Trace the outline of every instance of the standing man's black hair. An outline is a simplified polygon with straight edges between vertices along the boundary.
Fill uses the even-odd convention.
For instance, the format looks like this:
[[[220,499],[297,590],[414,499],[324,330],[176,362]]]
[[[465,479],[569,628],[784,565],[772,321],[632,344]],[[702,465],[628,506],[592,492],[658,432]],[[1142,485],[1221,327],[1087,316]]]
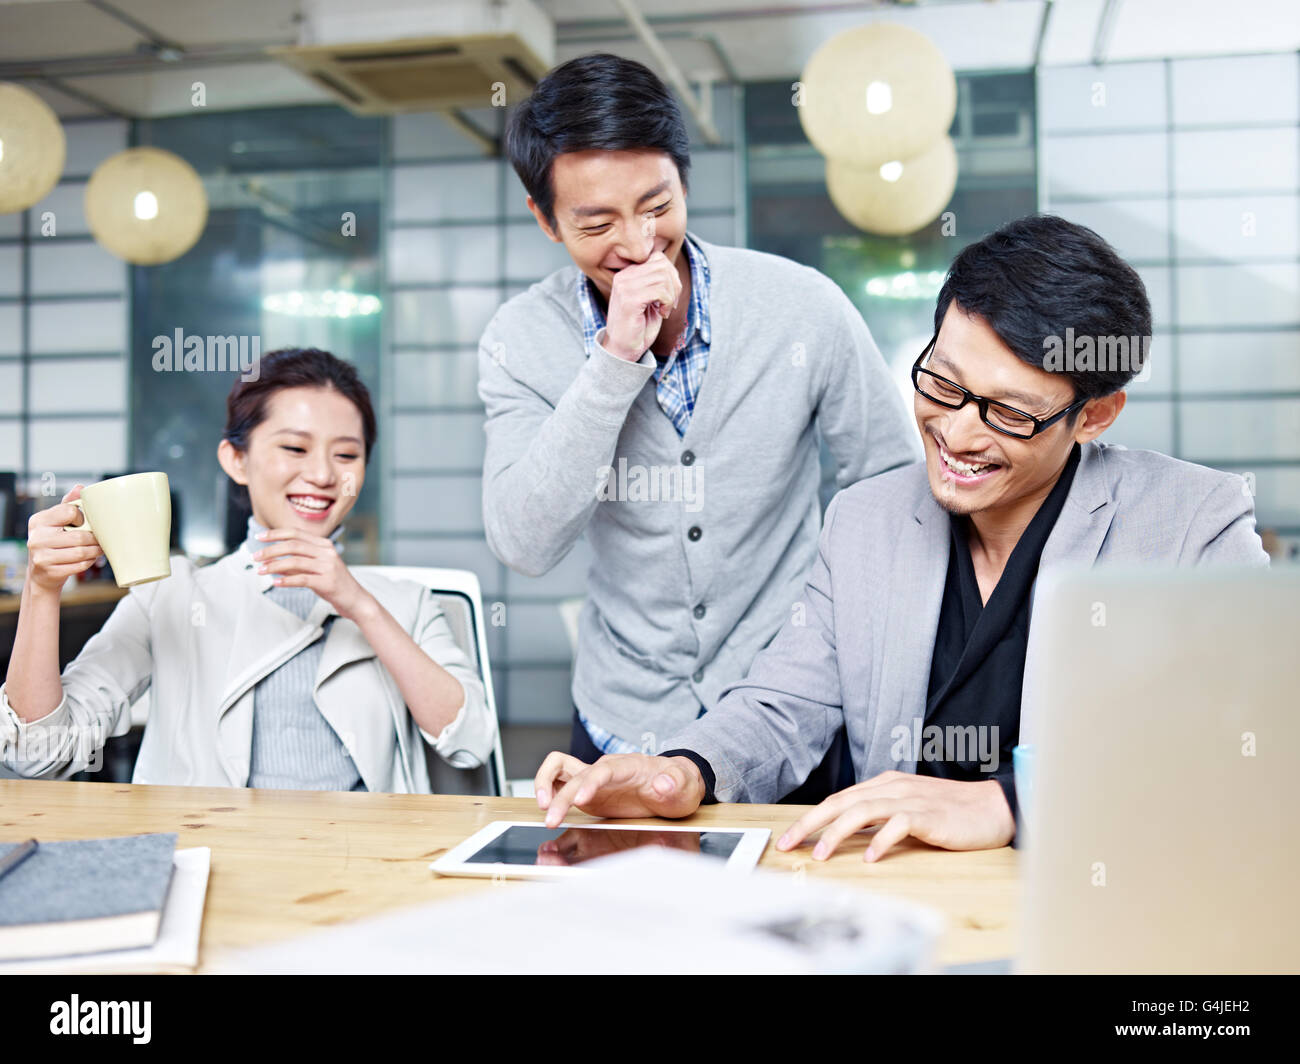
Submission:
[[[687,186],[689,166],[689,136],[676,99],[664,83],[642,63],[603,52],[575,58],[550,71],[511,115],[506,133],[505,150],[524,187],[551,226],[555,226],[552,164],[556,155],[587,150],[655,150],[667,153],[675,162],[684,191]]]
[[[1153,331],[1150,305],[1142,279],[1103,238],[1091,229],[1052,215],[1034,215],[1015,220],[961,251],[952,264],[938,297],[934,320],[936,333],[952,301],[967,313],[979,315],[1021,360],[1039,368],[1044,368],[1046,339],[1065,337],[1067,328],[1076,336],[1138,338],[1148,344]],[[1067,372],[1078,398],[1097,398],[1120,390],[1141,370],[1137,368]]]

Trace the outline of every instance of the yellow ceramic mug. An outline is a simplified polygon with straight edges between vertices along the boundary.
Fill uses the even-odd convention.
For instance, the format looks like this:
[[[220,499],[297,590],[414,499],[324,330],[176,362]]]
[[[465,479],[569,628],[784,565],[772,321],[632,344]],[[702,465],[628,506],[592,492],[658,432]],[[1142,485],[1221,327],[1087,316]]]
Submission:
[[[166,474],[161,472],[148,472],[118,477],[92,484],[82,490],[80,499],[70,502],[82,511],[84,522],[81,526],[66,526],[92,532],[107,556],[119,587],[128,587],[165,578],[170,575],[169,551],[171,520],[169,484]]]

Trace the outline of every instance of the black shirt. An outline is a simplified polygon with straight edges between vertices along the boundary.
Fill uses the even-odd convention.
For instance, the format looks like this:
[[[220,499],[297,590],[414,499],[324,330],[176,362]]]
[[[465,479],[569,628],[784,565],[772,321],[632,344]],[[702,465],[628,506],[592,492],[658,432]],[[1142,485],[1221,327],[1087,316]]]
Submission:
[[[994,779],[1000,784],[1014,817],[1017,808],[1011,752],[1018,742],[1021,700],[1029,624],[1031,592],[1043,550],[1064,505],[1082,452],[1076,443],[1059,478],[1019,539],[987,603],[982,601],[969,546],[970,518],[950,514],[951,550],[932,660],[924,727],[921,731],[916,772],[923,775],[970,781]]]

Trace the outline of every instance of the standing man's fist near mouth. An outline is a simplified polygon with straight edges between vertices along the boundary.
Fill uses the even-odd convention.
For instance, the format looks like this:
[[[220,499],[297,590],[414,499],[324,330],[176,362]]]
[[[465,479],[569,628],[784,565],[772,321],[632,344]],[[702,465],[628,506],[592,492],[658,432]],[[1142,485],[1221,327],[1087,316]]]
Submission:
[[[602,346],[611,353],[630,362],[635,362],[655,343],[665,322],[675,309],[683,287],[677,268],[660,249],[654,249],[642,262],[613,271],[606,324]],[[655,237],[655,217],[651,214],[647,215],[643,232],[649,246],[653,248]]]

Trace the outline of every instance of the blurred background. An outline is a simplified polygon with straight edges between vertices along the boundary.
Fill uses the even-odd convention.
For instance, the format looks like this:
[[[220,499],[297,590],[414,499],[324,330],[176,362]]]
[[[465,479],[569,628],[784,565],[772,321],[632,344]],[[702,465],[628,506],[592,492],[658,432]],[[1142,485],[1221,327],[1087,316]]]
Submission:
[[[476,340],[498,305],[569,260],[538,231],[499,143],[509,109],[548,66],[596,50],[640,59],[679,90],[693,135],[688,227],[702,239],[778,253],[827,272],[858,306],[907,395],[907,370],[932,333],[934,295],[955,252],[1008,220],[1042,209],[1094,227],[1140,271],[1155,309],[1151,369],[1107,439],[1247,474],[1269,551],[1278,559],[1300,556],[1300,11],[1293,0],[937,0],[916,3],[716,0],[524,0],[432,3],[377,0],[355,13],[339,0],[0,0],[0,81],[29,89],[55,113],[67,142],[64,163],[51,189],[27,208],[0,214],[0,536],[0,573],[11,593],[21,584],[26,514],[53,503],[73,484],[146,468],[167,471],[175,494],[174,548],[200,559],[219,557],[243,536],[214,457],[234,372],[166,372],[154,368],[160,338],[241,336],[270,349],[316,344],[354,362],[377,398],[381,439],[347,537],[349,562],[458,567],[476,572],[494,620],[487,633],[509,776],[531,775],[539,751],[567,741],[571,646],[561,607],[582,596],[590,556],[583,542],[543,578],[524,578],[499,565],[484,543],[480,506],[483,411],[476,392]],[[908,28],[935,49],[956,93],[942,121],[955,153],[956,173],[935,171],[919,227],[905,233],[864,231],[828,195],[827,159],[806,133],[797,97],[820,47],[877,22]],[[90,230],[86,186],[100,165],[133,147],[165,148],[193,168],[208,204],[196,242],[154,266],[130,262],[129,236]],[[90,579],[65,611],[65,662],[113,608],[115,586]],[[17,600],[0,596],[0,670],[8,663]],[[913,102],[900,84],[891,103],[901,121]]]

